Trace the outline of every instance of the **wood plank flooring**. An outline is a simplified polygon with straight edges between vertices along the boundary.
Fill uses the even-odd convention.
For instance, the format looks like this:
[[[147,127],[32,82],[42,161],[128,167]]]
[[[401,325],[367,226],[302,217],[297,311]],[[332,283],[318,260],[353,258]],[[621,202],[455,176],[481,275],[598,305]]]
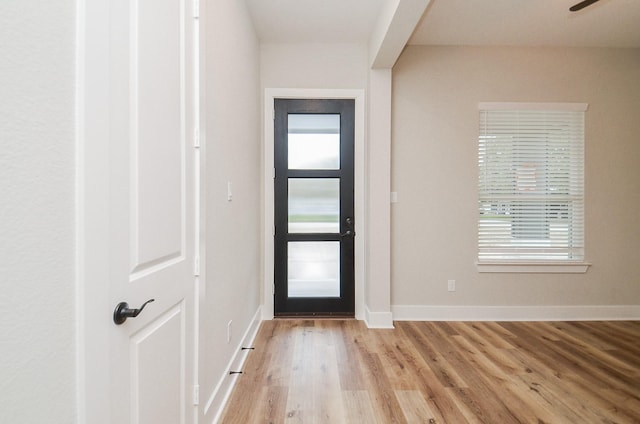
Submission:
[[[396,322],[393,330],[369,330],[362,322],[353,320],[292,320],[263,321],[241,375],[229,376],[238,380],[220,423],[428,423],[445,424],[483,423],[492,424],[528,423],[580,424],[601,423],[640,424],[640,321],[584,322]]]

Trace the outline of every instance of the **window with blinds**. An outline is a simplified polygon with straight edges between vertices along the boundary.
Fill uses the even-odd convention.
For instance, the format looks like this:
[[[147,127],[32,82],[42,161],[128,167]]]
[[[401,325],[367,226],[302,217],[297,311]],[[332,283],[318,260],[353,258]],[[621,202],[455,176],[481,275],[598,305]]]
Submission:
[[[480,103],[479,119],[478,157],[479,175],[478,263],[522,262],[571,262],[584,260],[584,121],[587,104],[558,104]]]

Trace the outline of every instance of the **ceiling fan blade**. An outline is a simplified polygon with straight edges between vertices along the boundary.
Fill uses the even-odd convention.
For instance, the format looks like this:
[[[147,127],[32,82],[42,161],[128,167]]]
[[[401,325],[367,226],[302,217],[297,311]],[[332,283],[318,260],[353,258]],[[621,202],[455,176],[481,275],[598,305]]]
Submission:
[[[600,0],[585,0],[581,2],[576,4],[568,9],[572,12],[575,12],[580,10],[586,7],[591,5],[591,4],[595,3]]]

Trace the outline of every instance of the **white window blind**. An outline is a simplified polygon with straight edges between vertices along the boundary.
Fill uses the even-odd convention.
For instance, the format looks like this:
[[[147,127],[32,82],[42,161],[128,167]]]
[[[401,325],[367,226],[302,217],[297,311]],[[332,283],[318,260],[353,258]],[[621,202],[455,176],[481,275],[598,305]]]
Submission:
[[[585,104],[520,104],[480,103],[478,148],[479,186],[478,254],[479,263],[520,262],[560,262],[584,260],[584,120]]]

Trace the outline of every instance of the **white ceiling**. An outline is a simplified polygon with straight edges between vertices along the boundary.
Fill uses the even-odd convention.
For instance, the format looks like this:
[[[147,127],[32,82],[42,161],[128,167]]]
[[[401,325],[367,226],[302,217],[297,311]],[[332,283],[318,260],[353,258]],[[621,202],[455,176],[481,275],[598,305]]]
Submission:
[[[245,0],[249,10],[260,41],[264,43],[367,43],[374,27],[381,8],[386,0]]]
[[[602,0],[577,12],[571,12],[567,9],[580,0],[432,0],[420,23],[409,41],[409,44],[446,45],[520,45],[543,46],[606,47],[640,47],[640,0]]]
[[[535,46],[640,47],[640,0],[603,0],[576,13],[569,12],[568,8],[580,0],[432,0],[408,44],[445,45],[531,45]],[[385,3],[399,0],[245,0],[251,14],[258,36],[263,43],[367,43],[378,17]]]

